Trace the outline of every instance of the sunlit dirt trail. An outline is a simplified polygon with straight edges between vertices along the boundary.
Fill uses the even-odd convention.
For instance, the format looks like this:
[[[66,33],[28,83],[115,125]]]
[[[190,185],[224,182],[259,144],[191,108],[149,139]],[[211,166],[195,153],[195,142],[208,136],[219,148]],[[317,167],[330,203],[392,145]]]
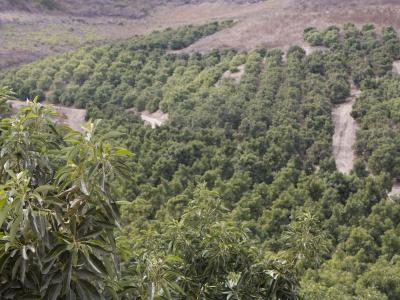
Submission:
[[[352,108],[355,102],[356,97],[360,95],[360,90],[356,87],[352,85],[351,92],[351,96],[343,103],[333,106],[332,116],[335,128],[333,139],[333,153],[335,160],[337,169],[342,173],[349,174],[353,167],[355,156],[353,148],[356,138],[356,132],[358,128],[356,122],[351,115]]]
[[[139,115],[144,122],[154,128],[158,127],[162,125],[167,121],[168,121],[168,115],[167,113],[163,113],[160,109],[155,112],[151,113],[147,111],[138,112],[136,108],[131,108],[127,110],[136,114]]]
[[[82,126],[85,121],[86,109],[80,109],[48,104],[43,104],[51,106],[59,115],[59,118],[57,118],[57,122],[68,125],[73,129],[77,131],[83,132]],[[27,105],[27,102],[14,100],[7,101],[11,104],[14,111],[19,109],[19,107]]]
[[[389,194],[390,197],[399,196],[400,196],[400,182],[398,179],[394,184],[390,193]]]

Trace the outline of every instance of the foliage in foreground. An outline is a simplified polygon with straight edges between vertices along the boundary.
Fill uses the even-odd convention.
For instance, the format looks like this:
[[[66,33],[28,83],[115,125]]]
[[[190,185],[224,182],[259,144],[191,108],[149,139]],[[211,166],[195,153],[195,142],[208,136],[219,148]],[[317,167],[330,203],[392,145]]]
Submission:
[[[133,288],[128,293],[136,295],[139,299],[162,299],[166,298],[181,299],[297,299],[298,289],[298,284],[294,268],[288,261],[296,256],[306,254],[298,252],[281,259],[263,258],[262,253],[251,240],[246,229],[240,229],[232,222],[228,220],[225,209],[222,205],[217,193],[209,191],[204,185],[200,185],[194,192],[193,199],[183,213],[181,218],[171,220],[158,231],[144,234],[143,248],[137,260],[126,261],[126,272],[128,276],[123,279],[129,282],[140,282],[141,286],[137,289]],[[120,241],[120,243],[129,243],[129,241]],[[313,246],[320,247],[314,242]],[[133,254],[128,252],[128,256]]]
[[[248,237],[246,232],[227,219],[217,194],[209,191],[203,186],[199,187],[193,196],[193,200],[180,219],[172,220],[158,233],[142,234],[145,245],[139,253],[128,252],[128,256],[136,255],[138,261],[126,260],[123,277],[120,272],[120,259],[117,254],[114,230],[120,224],[119,209],[117,205],[115,187],[121,185],[118,178],[130,176],[125,158],[131,155],[130,151],[109,145],[103,137],[96,134],[96,128],[100,122],[89,123],[84,135],[54,123],[51,118],[56,115],[51,109],[30,101],[17,115],[1,120],[0,214],[1,241],[0,246],[0,295],[2,299],[116,299],[120,298],[133,299],[240,299],[244,298],[287,299],[296,299],[298,284],[292,268],[283,262],[264,259]]]
[[[83,135],[61,126],[55,125],[50,119],[56,114],[49,109],[36,103],[31,103],[18,114],[9,118],[2,118],[0,125],[0,143],[1,147],[0,166],[0,299],[99,299],[108,295],[116,295],[117,288],[115,282],[119,274],[118,261],[115,248],[114,229],[119,223],[119,212],[111,183],[120,174],[126,174],[127,169],[122,160],[129,152],[121,148],[110,146],[96,132],[97,122],[88,125],[87,132]]]

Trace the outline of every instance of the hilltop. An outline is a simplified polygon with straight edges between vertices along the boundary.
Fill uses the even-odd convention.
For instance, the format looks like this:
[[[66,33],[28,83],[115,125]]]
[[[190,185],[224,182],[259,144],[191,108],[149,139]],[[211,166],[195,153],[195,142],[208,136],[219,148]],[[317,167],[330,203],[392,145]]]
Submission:
[[[252,48],[261,44],[268,47],[287,47],[293,44],[303,44],[302,31],[305,27],[313,26],[322,28],[331,25],[341,25],[350,22],[360,25],[373,22],[377,27],[390,26],[400,29],[400,20],[398,16],[400,5],[397,1],[391,0],[371,1],[353,0],[349,1],[339,0],[330,1],[326,0],[288,0],[246,1],[242,0],[224,1],[182,0],[122,1],[90,0],[78,4],[77,0],[60,1],[54,0],[55,6],[52,10],[38,3],[46,3],[46,0],[37,1],[17,0],[19,1],[0,0],[0,68],[32,61],[40,57],[61,53],[85,45],[108,41],[109,42],[168,28],[191,24],[203,24],[210,21],[232,19],[237,21],[236,26],[199,41],[183,51],[190,52],[205,52],[215,48],[233,48],[243,50]]]
[[[71,0],[64,1],[58,0],[0,0],[0,10],[15,10],[20,11],[48,13],[51,12],[61,12],[68,15],[89,17],[98,16],[107,16],[131,18],[140,18],[148,15],[151,11],[157,7],[167,5],[183,5],[208,3],[223,2],[227,4],[234,4],[255,3],[265,0],[231,0],[227,1],[211,0],[126,0],[85,0],[87,1]]]

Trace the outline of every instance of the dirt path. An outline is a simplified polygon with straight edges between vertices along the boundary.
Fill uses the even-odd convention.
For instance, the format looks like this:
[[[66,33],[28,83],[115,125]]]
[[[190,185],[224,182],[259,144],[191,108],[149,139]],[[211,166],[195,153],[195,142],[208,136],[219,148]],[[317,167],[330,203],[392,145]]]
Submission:
[[[228,70],[222,75],[221,79],[227,78],[231,78],[236,82],[234,83],[239,84],[243,75],[245,71],[245,65],[241,65],[237,67],[237,72],[232,73],[230,70]],[[218,86],[218,83],[217,84]]]
[[[152,128],[154,128],[163,125],[168,119],[168,114],[163,113],[161,110],[159,110],[153,113],[149,113],[148,111],[145,111],[141,112],[140,117],[141,115],[142,120],[148,124],[150,124]]]
[[[59,114],[59,118],[57,118],[57,122],[68,125],[73,129],[77,131],[83,132],[82,126],[85,121],[86,109],[80,109],[61,106],[49,104],[43,104],[50,106]],[[14,111],[17,111],[21,106],[26,106],[26,102],[22,101],[12,100],[8,101],[11,105]]]
[[[390,193],[389,194],[390,197],[396,196],[400,196],[400,180],[397,180],[394,184],[392,189]]]
[[[393,72],[400,74],[400,60],[396,60],[398,61],[394,61],[393,64]]]
[[[337,168],[341,173],[349,174],[353,167],[355,156],[354,152],[352,148],[356,138],[356,132],[358,127],[354,119],[350,115],[357,96],[360,96],[360,90],[354,86],[351,87],[351,96],[344,103],[333,106],[332,116],[335,128],[335,131],[333,137],[333,153]]]
[[[308,44],[302,44],[301,46],[305,51],[307,56],[308,55],[309,55],[317,51],[325,51],[329,48],[322,46],[311,46]]]
[[[131,108],[126,111],[128,111],[133,112],[138,115],[140,115],[141,119],[147,124],[149,124],[153,129],[162,125],[167,121],[168,121],[168,113],[164,113],[160,110],[155,111],[157,112],[151,113],[147,111],[138,112],[136,108]]]
[[[65,124],[69,126],[73,129],[77,131],[83,132],[82,125],[83,125],[85,121],[86,111],[85,109],[80,109],[67,107],[57,106],[53,105],[53,108],[58,112],[61,117],[60,122]]]

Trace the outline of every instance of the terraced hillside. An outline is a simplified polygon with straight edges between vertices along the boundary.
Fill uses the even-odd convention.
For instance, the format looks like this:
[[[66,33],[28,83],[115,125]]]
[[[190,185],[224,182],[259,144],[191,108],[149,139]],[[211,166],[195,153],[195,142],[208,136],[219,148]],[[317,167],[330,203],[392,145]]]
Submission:
[[[41,100],[64,105],[86,108],[88,118],[103,119],[98,131],[113,144],[123,145],[133,152],[122,165],[132,167],[133,171],[120,180],[113,178],[122,212],[121,231],[118,236],[118,253],[121,257],[122,281],[113,280],[113,287],[127,299],[146,299],[153,296],[162,298],[168,291],[173,299],[192,299],[201,294],[207,299],[225,299],[227,294],[266,299],[274,298],[271,293],[282,293],[281,299],[293,299],[295,295],[307,299],[399,299],[400,263],[397,258],[400,232],[400,203],[397,196],[387,198],[393,182],[400,177],[400,108],[400,75],[393,72],[393,62],[400,59],[400,41],[393,27],[378,29],[371,23],[358,27],[350,23],[342,27],[306,28],[303,43],[309,43],[308,53],[297,45],[284,50],[260,47],[245,51],[226,49],[188,53],[182,51],[217,35],[231,30],[230,23],[212,23],[163,31],[99,47],[90,46],[1,72],[0,85],[10,86],[20,98],[39,96]],[[338,171],[334,156],[333,139],[335,127],[331,109],[357,94],[351,115],[359,125],[353,150],[357,159],[348,175]],[[145,126],[135,112],[143,110],[168,113],[168,121],[157,127]],[[16,131],[16,137],[24,136],[26,126],[32,126],[28,114],[26,123],[0,127]],[[81,197],[90,194],[85,184],[73,177],[74,189],[83,191]],[[59,256],[51,267],[64,270],[65,256]],[[10,274],[14,274],[20,283],[13,256],[7,266]],[[84,281],[94,299],[101,290]],[[95,265],[78,263],[76,268],[87,265],[92,273],[101,264],[95,259]],[[67,290],[60,287],[48,290],[64,294]],[[4,277],[0,285],[12,281],[12,276]],[[150,270],[167,276],[148,276]],[[17,149],[15,162],[25,153]],[[68,162],[68,168],[75,168],[78,164]],[[59,285],[58,277],[54,276],[54,285]],[[58,135],[56,147],[63,141]],[[4,140],[13,146],[11,137]],[[102,167],[104,156],[98,156]],[[72,289],[77,279],[72,276]],[[33,288],[29,281],[26,289]]]

